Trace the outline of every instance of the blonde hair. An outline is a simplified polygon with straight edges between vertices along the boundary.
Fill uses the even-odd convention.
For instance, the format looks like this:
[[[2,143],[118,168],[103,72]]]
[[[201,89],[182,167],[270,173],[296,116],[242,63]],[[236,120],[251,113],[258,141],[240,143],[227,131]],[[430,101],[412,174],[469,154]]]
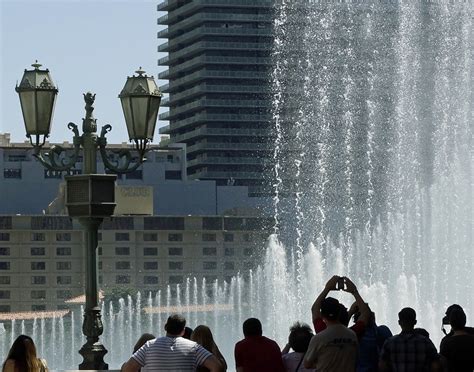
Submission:
[[[6,363],[9,359],[14,362],[16,368],[23,372],[39,372],[47,370],[47,368],[41,360],[37,358],[36,348],[34,343],[30,336],[23,335],[19,335],[12,345],[2,369],[4,371]]]

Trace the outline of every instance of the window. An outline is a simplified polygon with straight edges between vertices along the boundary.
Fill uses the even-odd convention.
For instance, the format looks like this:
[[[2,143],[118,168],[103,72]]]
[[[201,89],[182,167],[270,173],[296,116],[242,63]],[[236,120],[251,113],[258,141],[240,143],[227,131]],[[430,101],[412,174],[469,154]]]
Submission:
[[[57,290],[56,293],[57,299],[68,299],[72,297],[72,292],[69,290]]]
[[[100,247],[98,247],[98,254],[100,257],[103,253],[103,249],[100,245]]]
[[[234,240],[234,235],[230,233],[225,233],[224,236],[224,241],[227,242],[233,242]]]
[[[98,277],[98,282],[99,284],[103,284],[103,277],[104,276],[100,275]]]
[[[169,276],[168,284],[182,284],[183,282],[183,277],[181,276]]]
[[[31,307],[32,311],[45,311],[46,309],[46,305],[32,305]]]
[[[99,232],[98,235],[98,241],[101,241],[102,239],[102,233]]]
[[[131,267],[131,265],[129,261],[119,261],[115,263],[115,266],[116,270],[129,270]]]
[[[62,261],[60,262],[56,262],[56,269],[59,270],[71,270],[72,265],[70,261]]]
[[[69,310],[69,306],[68,305],[64,305],[60,304],[61,305],[57,305],[57,310]]]
[[[217,269],[217,262],[213,261],[209,262],[203,262],[203,269],[206,270],[213,270]]]
[[[57,284],[62,285],[68,285],[72,283],[72,277],[70,276],[57,276]]]
[[[157,270],[158,268],[158,262],[144,262],[144,270]]]
[[[0,299],[10,299],[10,291],[8,290],[0,290]]]
[[[130,248],[128,247],[115,247],[115,254],[118,255],[130,255]]]
[[[183,248],[179,247],[172,247],[168,248],[168,255],[171,256],[182,256],[183,254]]]
[[[11,308],[10,305],[0,305],[0,312],[11,312]]]
[[[71,247],[57,247],[56,251],[56,255],[59,256],[70,256],[71,254]]]
[[[32,233],[31,236],[31,241],[45,241],[45,234],[43,233]]]
[[[36,270],[45,270],[46,268],[46,263],[44,262],[31,262],[31,270],[35,271]]]
[[[158,253],[158,249],[155,247],[145,247],[144,250],[144,256],[156,256]]]
[[[244,270],[249,270],[253,268],[253,263],[250,261],[245,261],[243,267],[244,265]]]
[[[252,254],[252,248],[244,248],[243,252],[244,256],[251,256]]]
[[[101,270],[102,270],[103,264],[102,260],[101,262],[100,260],[98,263],[98,269]]]
[[[44,173],[44,178],[47,179],[61,179],[62,175],[62,172],[60,171],[50,170],[46,170],[45,168]]]
[[[220,217],[203,217],[202,222],[202,226],[203,230],[222,230],[222,218]]]
[[[0,247],[0,256],[9,256],[10,254],[10,248],[8,247]]]
[[[158,284],[158,276],[144,276],[144,277],[143,281],[145,285],[153,285]]]
[[[10,216],[1,216],[0,219],[0,229],[3,230],[12,229],[12,217]]]
[[[71,233],[57,233],[56,236],[56,241],[71,241]]]
[[[130,284],[130,276],[126,275],[117,275],[116,278],[116,284]]]
[[[0,233],[0,241],[10,241],[10,234],[8,233]]]
[[[157,233],[144,233],[143,236],[143,240],[146,241],[157,241],[158,239]]]
[[[181,180],[181,171],[165,171],[165,179],[168,180]]]
[[[33,299],[46,299],[46,290],[32,290],[30,294],[30,298]]]
[[[224,262],[224,270],[233,270],[235,269],[235,265],[234,262]]]
[[[105,218],[102,224],[102,230],[134,230],[134,218],[132,217],[114,217],[110,218]]]
[[[207,242],[216,241],[216,234],[207,233],[203,233],[202,236],[202,241]]]
[[[72,220],[70,217],[60,216],[42,216],[38,217],[31,217],[31,230],[73,230]]]
[[[217,248],[215,247],[203,247],[202,252],[203,255],[206,256],[216,256],[217,254]]]
[[[184,230],[184,217],[144,217],[144,230]]]
[[[246,233],[242,236],[243,241],[248,242],[250,242],[250,234]]]
[[[18,169],[4,168],[4,178],[7,179],[20,179],[22,178],[22,174],[21,169]]]
[[[115,233],[115,240],[118,241],[128,241],[130,240],[129,233]]]
[[[31,257],[32,256],[44,256],[45,254],[45,248],[43,247],[32,247],[30,250]]]
[[[0,284],[8,285],[11,284],[11,280],[10,276],[0,276]]]
[[[0,270],[10,270],[10,262],[0,262]]]
[[[31,279],[31,284],[36,285],[45,285],[46,283],[46,276],[32,276]]]
[[[179,242],[183,241],[183,235],[180,233],[169,233],[168,236],[168,241],[179,241]]]
[[[179,262],[171,261],[168,264],[169,271],[170,270],[182,270],[183,268],[183,262]]]
[[[234,256],[235,252],[233,247],[225,247],[224,251],[224,255],[227,256]]]

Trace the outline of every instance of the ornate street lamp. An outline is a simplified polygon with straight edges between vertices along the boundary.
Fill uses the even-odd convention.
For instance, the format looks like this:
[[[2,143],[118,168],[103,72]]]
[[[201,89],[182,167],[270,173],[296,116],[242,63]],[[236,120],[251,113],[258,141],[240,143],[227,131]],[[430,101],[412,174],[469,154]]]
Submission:
[[[75,166],[82,148],[83,158],[82,175],[66,176],[66,205],[70,216],[77,218],[84,227],[85,233],[86,283],[86,303],[82,330],[87,340],[79,352],[83,357],[83,362],[79,365],[79,369],[108,369],[108,365],[104,362],[103,358],[107,351],[98,339],[103,332],[98,293],[98,262],[97,258],[98,230],[104,218],[112,215],[115,207],[115,185],[116,175],[97,174],[97,153],[99,152],[106,168],[115,173],[128,173],[137,169],[145,160],[148,144],[152,141],[159,107],[162,96],[153,78],[147,76],[141,68],[135,72],[139,75],[128,77],[120,96],[130,141],[135,141],[135,150],[140,154],[135,164],[130,149],[123,149],[118,152],[118,161],[111,160],[107,151],[106,134],[113,128],[109,125],[104,125],[98,138],[96,120],[93,116],[95,94],[88,92],[84,95],[86,113],[82,126],[83,134],[80,135],[76,124],[70,122],[67,127],[73,131],[73,154],[68,154],[66,149],[60,146],[52,146],[49,152],[44,152],[42,148],[49,136],[55,101],[58,91],[52,80],[48,69],[42,70],[36,60],[33,70],[25,70],[22,80],[16,89],[19,95],[27,135],[34,149],[34,155],[47,169],[57,171],[66,171]]]

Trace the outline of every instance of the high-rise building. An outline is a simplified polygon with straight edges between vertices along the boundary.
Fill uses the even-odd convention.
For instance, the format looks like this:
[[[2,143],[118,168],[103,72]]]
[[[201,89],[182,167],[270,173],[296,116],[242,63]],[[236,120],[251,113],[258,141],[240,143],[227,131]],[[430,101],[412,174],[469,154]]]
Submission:
[[[256,196],[265,193],[264,174],[269,165],[272,143],[270,124],[270,111],[271,101],[269,97],[272,38],[272,0],[166,0],[158,5],[157,10],[169,12],[157,22],[168,27],[158,33],[158,37],[169,40],[157,48],[161,52],[167,52],[169,56],[159,59],[159,65],[168,66],[168,70],[160,74],[158,78],[169,80],[169,84],[162,86],[161,90],[169,94],[169,98],[163,100],[162,105],[169,107],[169,111],[160,115],[160,119],[169,121],[169,125],[161,129],[161,133],[170,135],[171,143],[182,142],[187,143],[187,173],[189,179],[215,180],[218,185],[249,185],[249,195]]]

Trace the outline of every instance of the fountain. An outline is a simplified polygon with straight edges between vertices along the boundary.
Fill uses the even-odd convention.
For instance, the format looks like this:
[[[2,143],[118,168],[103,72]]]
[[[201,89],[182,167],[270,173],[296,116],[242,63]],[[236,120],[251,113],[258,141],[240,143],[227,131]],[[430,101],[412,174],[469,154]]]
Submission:
[[[275,189],[274,203],[275,233],[269,237],[264,261],[257,270],[242,273],[228,282],[207,283],[190,277],[181,285],[174,285],[154,294],[146,293],[103,304],[104,342],[109,351],[105,359],[115,369],[130,356],[131,348],[143,331],[160,335],[168,313],[177,310],[184,314],[191,327],[204,323],[210,326],[229,364],[233,366],[233,345],[241,336],[241,324],[247,317],[256,316],[262,320],[265,334],[284,345],[290,324],[297,320],[310,321],[310,306],[326,281],[333,274],[348,275],[359,285],[360,291],[377,315],[378,320],[398,332],[397,313],[404,306],[414,307],[419,315],[419,326],[427,328],[436,344],[441,338],[440,321],[448,304],[459,303],[466,309],[470,323],[474,318],[474,289],[471,277],[474,270],[473,223],[472,42],[472,3],[459,1],[367,1],[279,0],[276,7],[273,82],[273,111],[276,139],[273,155],[275,171],[268,176]],[[53,368],[69,368],[81,362],[76,350],[84,341],[80,331],[81,311],[77,309],[63,319],[47,320],[39,319],[29,323],[13,321],[0,330],[0,354],[4,355],[11,341],[20,331],[33,335],[41,353]],[[348,306],[352,299],[348,294],[336,293]]]

